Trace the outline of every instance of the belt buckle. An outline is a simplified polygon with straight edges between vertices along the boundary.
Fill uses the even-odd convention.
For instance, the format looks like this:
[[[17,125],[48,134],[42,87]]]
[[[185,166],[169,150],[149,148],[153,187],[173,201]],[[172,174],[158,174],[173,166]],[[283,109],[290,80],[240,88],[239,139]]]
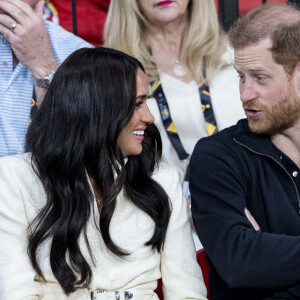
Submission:
[[[91,292],[91,299],[94,300],[121,300],[120,293],[118,291],[114,291],[110,292],[102,290],[95,290]]]

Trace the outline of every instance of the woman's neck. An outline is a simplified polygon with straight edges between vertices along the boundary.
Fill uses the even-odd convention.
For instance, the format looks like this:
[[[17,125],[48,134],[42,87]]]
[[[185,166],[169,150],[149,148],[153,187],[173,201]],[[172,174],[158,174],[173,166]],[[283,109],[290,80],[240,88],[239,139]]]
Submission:
[[[153,50],[158,49],[159,51],[163,51],[175,58],[179,60],[182,42],[185,31],[186,31],[187,23],[188,22],[180,20],[182,21],[175,21],[164,24],[160,26],[153,24],[149,24],[148,28],[148,32]]]
[[[193,76],[191,72],[186,65],[184,66],[185,72],[182,74],[178,73],[174,73],[174,67],[177,61],[181,61],[181,52],[183,39],[188,25],[187,17],[183,17],[177,20],[164,24],[149,24],[147,30],[151,45],[152,53],[155,62],[158,70],[186,83],[187,83],[193,80]]]

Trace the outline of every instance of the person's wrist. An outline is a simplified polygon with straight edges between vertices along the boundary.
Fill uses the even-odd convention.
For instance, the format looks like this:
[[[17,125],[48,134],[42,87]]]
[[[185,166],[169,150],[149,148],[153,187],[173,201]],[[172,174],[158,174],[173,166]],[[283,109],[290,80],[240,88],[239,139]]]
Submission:
[[[40,78],[33,77],[33,85],[36,87],[44,88],[48,88],[49,87],[52,80],[54,76],[55,72],[56,71],[52,70],[44,77]]]
[[[55,72],[57,70],[58,66],[58,64],[54,57],[48,56],[43,55],[44,59],[43,61],[43,58],[41,58],[33,63],[33,62],[27,64],[24,62],[23,62],[30,71],[32,75],[33,78],[43,78],[47,76],[53,71]]]

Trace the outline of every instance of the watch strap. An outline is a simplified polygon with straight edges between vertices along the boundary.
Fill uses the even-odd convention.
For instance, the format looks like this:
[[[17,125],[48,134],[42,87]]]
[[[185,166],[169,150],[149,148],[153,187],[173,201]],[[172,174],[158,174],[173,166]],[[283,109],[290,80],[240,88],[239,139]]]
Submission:
[[[51,82],[54,76],[55,72],[56,71],[51,71],[48,75],[43,78],[37,78],[33,77],[33,85],[37,87],[46,88],[48,88],[49,87]]]

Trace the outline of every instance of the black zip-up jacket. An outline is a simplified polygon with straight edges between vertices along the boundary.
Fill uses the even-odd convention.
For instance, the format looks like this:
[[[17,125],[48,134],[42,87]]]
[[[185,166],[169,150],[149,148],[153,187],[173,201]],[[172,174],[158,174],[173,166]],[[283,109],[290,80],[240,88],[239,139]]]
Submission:
[[[300,299],[300,226],[299,205],[300,171],[296,164],[272,144],[267,136],[252,133],[249,129],[247,119],[238,121],[237,125],[224,130],[210,137],[201,139],[197,144],[191,158],[190,165],[190,187],[192,199],[192,213],[196,230],[210,260],[211,264],[209,279],[209,288],[211,300],[222,299],[252,300],[259,299]],[[246,206],[260,225],[261,230],[255,231],[244,212]]]

